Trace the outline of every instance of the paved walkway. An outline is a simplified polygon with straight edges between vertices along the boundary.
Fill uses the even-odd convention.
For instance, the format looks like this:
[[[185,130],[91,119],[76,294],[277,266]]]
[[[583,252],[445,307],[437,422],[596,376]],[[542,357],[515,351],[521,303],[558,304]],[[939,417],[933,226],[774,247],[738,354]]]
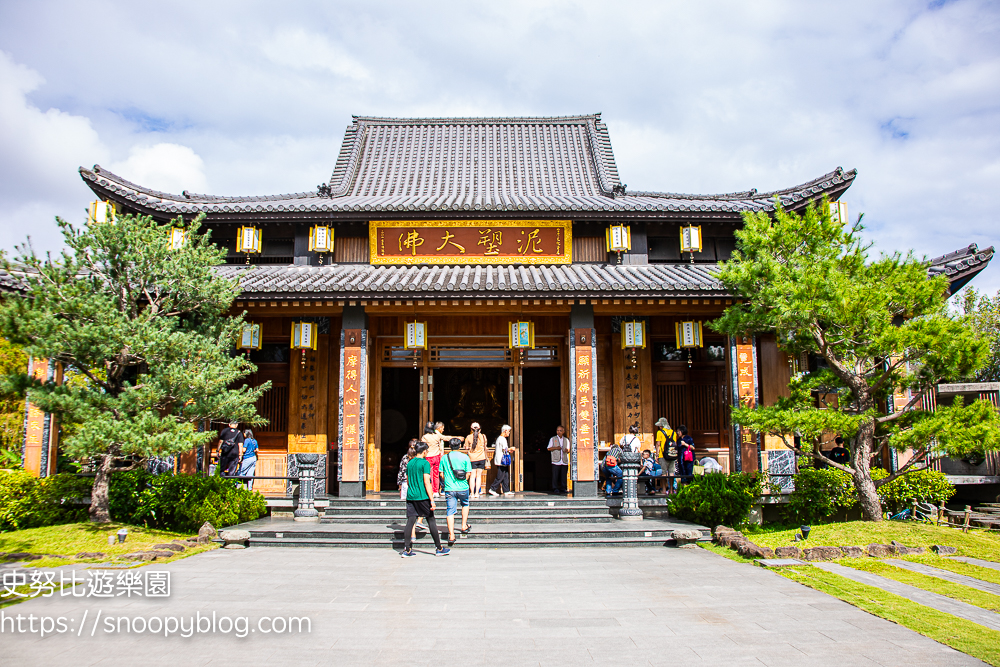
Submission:
[[[894,559],[888,559],[885,561],[898,567],[922,574],[973,588],[980,591],[1000,596],[1000,585],[963,575],[947,570],[913,562]]]
[[[61,598],[38,599],[6,609],[4,613],[68,618],[72,634],[1,636],[3,665],[118,665],[137,666],[218,665],[463,665],[757,665],[806,667],[810,665],[979,665],[978,661],[910,631],[764,569],[734,562],[702,549],[643,548],[455,550],[449,558],[436,558],[425,553],[406,561],[388,549],[261,549],[212,551],[151,569],[170,569],[173,593],[168,600],[119,598],[108,600]],[[92,622],[98,612],[107,617],[247,616],[254,630],[261,617],[309,616],[311,634],[250,633],[243,639],[219,632],[184,638],[106,632],[103,625],[90,637]],[[85,610],[89,620],[78,637],[75,632]]]
[[[989,568],[991,569],[1000,570],[1000,564],[993,562],[970,557],[964,557],[954,556],[950,559]]]
[[[994,630],[1000,631],[1000,615],[979,607],[936,593],[928,591],[875,574],[832,563],[821,563],[813,563],[814,566],[864,584],[870,585],[948,614],[974,622]]]

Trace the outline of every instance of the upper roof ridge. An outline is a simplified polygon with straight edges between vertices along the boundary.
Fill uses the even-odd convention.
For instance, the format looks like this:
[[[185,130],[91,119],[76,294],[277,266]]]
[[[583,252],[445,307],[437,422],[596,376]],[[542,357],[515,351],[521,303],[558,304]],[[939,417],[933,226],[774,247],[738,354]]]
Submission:
[[[593,114],[558,116],[503,116],[469,117],[392,117],[352,115],[354,124],[363,123],[385,125],[478,125],[501,124],[579,124],[591,121],[600,122],[601,111]]]

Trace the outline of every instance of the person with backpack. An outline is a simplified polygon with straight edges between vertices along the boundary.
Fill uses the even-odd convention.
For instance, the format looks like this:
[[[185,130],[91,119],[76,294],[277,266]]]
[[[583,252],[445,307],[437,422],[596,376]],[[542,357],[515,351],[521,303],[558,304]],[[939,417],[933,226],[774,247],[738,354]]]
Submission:
[[[688,430],[686,426],[680,425],[677,430],[681,437],[678,446],[678,466],[681,472],[680,473],[685,483],[690,481],[693,474],[693,470],[695,462],[695,450],[694,441],[692,437],[688,435]]]
[[[677,443],[677,435],[665,417],[661,417],[656,423],[657,431],[655,437],[656,449],[663,476],[670,476],[678,474],[677,463],[678,456]],[[676,481],[668,478],[661,482],[662,490],[666,493],[672,488],[676,491]]]
[[[621,493],[623,482],[623,475],[621,467],[621,460],[623,451],[621,445],[613,445],[605,457],[601,466],[604,471],[605,477],[605,493],[609,496],[617,495]]]
[[[509,444],[507,439],[511,434],[512,430],[510,426],[505,424],[502,428],[501,434],[495,442],[494,463],[497,468],[496,476],[488,491],[491,496],[498,496],[502,494],[506,496],[512,496],[510,477],[510,468],[512,464],[512,448]]]
[[[470,500],[470,487],[469,482],[472,475],[472,462],[468,455],[460,451],[464,441],[460,438],[451,438],[448,444],[450,452],[442,456],[440,464],[440,472],[444,494],[446,499],[448,536],[448,547],[454,546],[455,540],[455,515],[461,505],[461,533],[466,536],[470,530],[468,519]]]
[[[238,430],[239,423],[236,421],[231,421],[228,426],[220,431],[219,460],[219,469],[221,474],[225,476],[234,476],[238,473],[240,459],[241,447],[244,441],[244,434]]]
[[[243,432],[244,438],[241,449],[242,453],[238,473],[240,477],[253,477],[255,473],[255,469],[258,456],[258,443],[253,435],[252,430],[248,429]],[[253,486],[253,479],[245,480],[245,485],[248,490],[252,490]]]

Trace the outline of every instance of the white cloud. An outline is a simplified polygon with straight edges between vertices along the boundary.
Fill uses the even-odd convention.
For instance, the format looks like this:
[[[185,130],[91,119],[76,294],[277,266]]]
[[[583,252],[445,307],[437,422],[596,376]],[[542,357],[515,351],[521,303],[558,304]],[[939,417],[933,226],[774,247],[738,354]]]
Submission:
[[[107,166],[112,172],[142,186],[168,193],[179,193],[185,190],[195,193],[204,193],[207,188],[207,180],[204,173],[204,162],[192,149],[186,146],[170,143],[159,143],[154,145],[133,147],[127,159]]]
[[[295,69],[311,69],[329,72],[337,76],[358,80],[365,80],[369,78],[369,72],[359,61],[349,55],[340,47],[321,34],[311,33],[301,28],[280,30],[261,44],[261,51],[274,63]]]

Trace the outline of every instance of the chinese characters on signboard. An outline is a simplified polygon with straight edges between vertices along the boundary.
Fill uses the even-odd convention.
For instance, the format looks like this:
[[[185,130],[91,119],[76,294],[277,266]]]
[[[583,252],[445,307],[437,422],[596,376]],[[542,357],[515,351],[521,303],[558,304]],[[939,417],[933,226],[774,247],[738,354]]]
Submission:
[[[305,350],[305,363],[301,366],[299,404],[300,437],[304,437],[314,432],[312,427],[315,423],[316,411],[316,389],[317,385],[316,378],[316,350]]]
[[[361,453],[364,447],[364,438],[362,414],[366,383],[363,339],[362,330],[344,330],[342,344],[341,416],[342,430],[340,436],[341,466],[341,481],[354,482],[361,481]]]
[[[594,460],[597,432],[595,396],[596,383],[594,357],[594,349],[589,341],[591,329],[574,329],[575,344],[574,348],[575,356],[573,385],[576,410],[574,428],[576,458],[575,463],[575,481],[590,481],[595,479]],[[580,332],[585,332],[581,337]]]
[[[411,222],[391,221],[371,221],[370,226],[371,264],[490,264],[511,263],[534,264],[571,263],[571,221],[480,221],[415,221]]]
[[[749,343],[737,343],[736,348],[737,374],[737,395],[740,405],[752,408],[756,406],[756,389],[753,345]],[[755,451],[757,444],[757,433],[744,428],[740,428],[740,443],[742,449],[751,448]],[[751,339],[742,339],[748,341]]]
[[[625,369],[625,404],[626,426],[641,425],[641,405],[640,374],[638,368]]]

